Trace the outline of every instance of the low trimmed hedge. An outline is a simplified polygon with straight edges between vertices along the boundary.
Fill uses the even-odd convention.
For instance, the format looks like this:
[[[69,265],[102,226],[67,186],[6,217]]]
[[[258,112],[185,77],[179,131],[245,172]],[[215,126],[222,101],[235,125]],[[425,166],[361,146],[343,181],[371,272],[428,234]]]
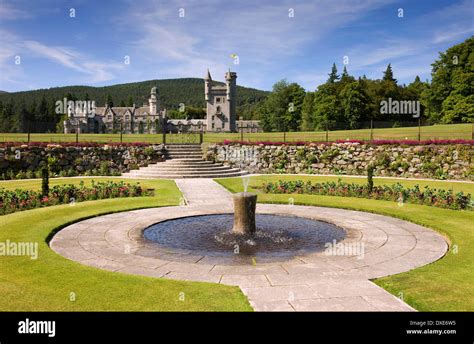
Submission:
[[[340,179],[336,182],[325,182],[312,184],[310,181],[305,182],[301,180],[289,181],[280,180],[276,182],[263,183],[261,190],[266,193],[281,194],[306,194],[323,195],[364,198],[380,200],[395,201],[401,203],[412,203],[456,210],[474,210],[474,205],[469,194],[464,194],[463,191],[455,193],[451,190],[437,189],[426,186],[422,189],[419,185],[409,188],[405,187],[399,183],[391,185],[373,186],[372,188],[367,184],[347,183]]]

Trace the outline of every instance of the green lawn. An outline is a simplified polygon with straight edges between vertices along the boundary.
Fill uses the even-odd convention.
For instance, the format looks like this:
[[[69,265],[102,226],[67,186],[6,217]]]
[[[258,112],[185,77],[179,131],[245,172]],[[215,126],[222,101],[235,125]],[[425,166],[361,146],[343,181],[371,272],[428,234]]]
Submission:
[[[123,198],[83,202],[72,205],[62,205],[19,212],[0,217],[0,242],[37,242],[39,247],[38,260],[32,260],[28,257],[0,256],[0,311],[250,311],[251,307],[239,288],[208,283],[176,281],[121,274],[88,267],[64,258],[51,250],[45,241],[51,232],[68,224],[82,219],[107,213],[147,207],[170,206],[178,204],[181,194],[172,180],[147,181],[141,181],[143,186],[156,188],[155,197]],[[39,187],[39,181],[2,182],[18,187]],[[52,183],[69,182],[79,183],[80,179],[52,180]],[[75,301],[70,301],[71,292],[75,294]],[[103,180],[108,178],[95,178]]]
[[[473,128],[472,124],[452,124],[448,125],[438,125],[421,127],[421,140],[436,139],[472,139]],[[374,139],[396,139],[400,140],[407,139],[414,140],[418,139],[418,127],[403,127],[399,128],[392,128],[374,129]],[[361,129],[359,130],[344,130],[330,131],[328,135],[329,141],[351,139],[366,140],[370,140],[370,129]],[[286,141],[326,141],[326,132],[321,131],[319,132],[294,132],[286,133]],[[76,140],[76,134],[58,134],[54,133],[42,134],[32,133],[30,141],[57,142],[71,142]],[[162,134],[123,134],[123,142],[139,142],[162,143]],[[90,141],[103,142],[120,142],[120,134],[80,134],[78,139],[82,142]],[[258,133],[244,134],[244,140],[255,141],[283,141],[284,137],[282,132],[277,133]],[[221,142],[226,139],[231,140],[240,140],[240,133],[206,133],[204,136],[204,142]],[[27,141],[27,134],[5,133],[0,133],[0,142],[15,141]],[[183,139],[175,135],[167,135],[167,143],[178,142]],[[195,138],[195,143],[200,142],[197,134]]]
[[[450,250],[444,258],[435,262],[408,272],[375,280],[376,283],[397,296],[402,292],[405,301],[419,311],[474,311],[474,213],[466,211],[457,211],[426,206],[409,204],[399,207],[396,202],[382,201],[354,198],[311,195],[303,195],[267,194],[259,193],[258,201],[262,203],[288,203],[290,197],[294,198],[294,203],[299,204],[350,209],[377,213],[407,220],[433,229],[447,237],[450,243]],[[241,178],[217,179],[221,185],[233,192],[243,191]],[[250,185],[260,185],[262,180],[276,179],[272,177],[252,177]],[[472,184],[460,184],[459,187],[472,190]],[[431,185],[441,187],[445,182],[436,182]],[[297,179],[302,177],[296,176],[291,178]],[[380,179],[375,181],[380,184]],[[281,176],[275,176],[277,180]]]

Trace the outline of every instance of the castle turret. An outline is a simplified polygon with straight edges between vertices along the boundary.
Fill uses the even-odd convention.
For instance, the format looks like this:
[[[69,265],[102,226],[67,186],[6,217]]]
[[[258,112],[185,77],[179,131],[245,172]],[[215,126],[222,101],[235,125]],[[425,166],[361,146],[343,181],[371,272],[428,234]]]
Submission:
[[[235,72],[231,72],[229,68],[229,71],[225,74],[226,84],[226,97],[229,102],[235,96],[236,80],[237,76]]]
[[[155,87],[154,86],[151,90],[151,92],[149,100],[150,115],[155,116],[156,116],[158,109],[157,92],[157,88]]]
[[[209,95],[211,87],[212,79],[208,68],[207,73],[207,74],[204,79],[205,83],[205,100],[208,101],[209,99]]]

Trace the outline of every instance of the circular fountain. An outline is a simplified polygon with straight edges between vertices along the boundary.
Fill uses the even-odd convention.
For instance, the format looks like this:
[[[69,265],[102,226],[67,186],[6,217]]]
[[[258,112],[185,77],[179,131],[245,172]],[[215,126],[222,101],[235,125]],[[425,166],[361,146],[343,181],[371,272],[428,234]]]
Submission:
[[[164,250],[168,252],[183,252],[216,257],[233,257],[237,259],[247,259],[251,257],[264,257],[271,260],[278,260],[282,258],[289,258],[297,255],[323,251],[327,243],[344,239],[346,232],[335,225],[306,218],[273,214],[256,214],[256,208],[257,194],[242,192],[233,195],[234,209],[234,214],[214,214],[185,217],[160,222],[145,229],[143,234],[148,243],[153,245],[159,250]]]

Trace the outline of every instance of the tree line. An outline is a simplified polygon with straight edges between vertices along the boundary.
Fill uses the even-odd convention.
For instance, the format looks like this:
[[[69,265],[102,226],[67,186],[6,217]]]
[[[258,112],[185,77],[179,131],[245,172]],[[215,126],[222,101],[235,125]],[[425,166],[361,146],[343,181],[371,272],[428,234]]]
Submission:
[[[439,57],[432,65],[432,81],[421,81],[418,75],[409,85],[400,85],[395,77],[391,64],[387,66],[381,79],[372,80],[364,76],[357,78],[350,75],[345,65],[341,74],[334,63],[326,81],[314,91],[306,92],[300,85],[282,80],[275,84],[271,94],[258,107],[257,111],[260,115],[261,123],[265,131],[307,131],[331,129],[355,129],[370,125],[370,121],[386,122],[393,126],[400,126],[407,122],[415,122],[419,119],[430,124],[443,123],[474,122],[474,38],[472,37],[463,42],[450,48],[445,52],[440,53]],[[412,105],[414,101],[419,101],[420,110],[418,115],[413,111],[383,111],[382,105]]]

